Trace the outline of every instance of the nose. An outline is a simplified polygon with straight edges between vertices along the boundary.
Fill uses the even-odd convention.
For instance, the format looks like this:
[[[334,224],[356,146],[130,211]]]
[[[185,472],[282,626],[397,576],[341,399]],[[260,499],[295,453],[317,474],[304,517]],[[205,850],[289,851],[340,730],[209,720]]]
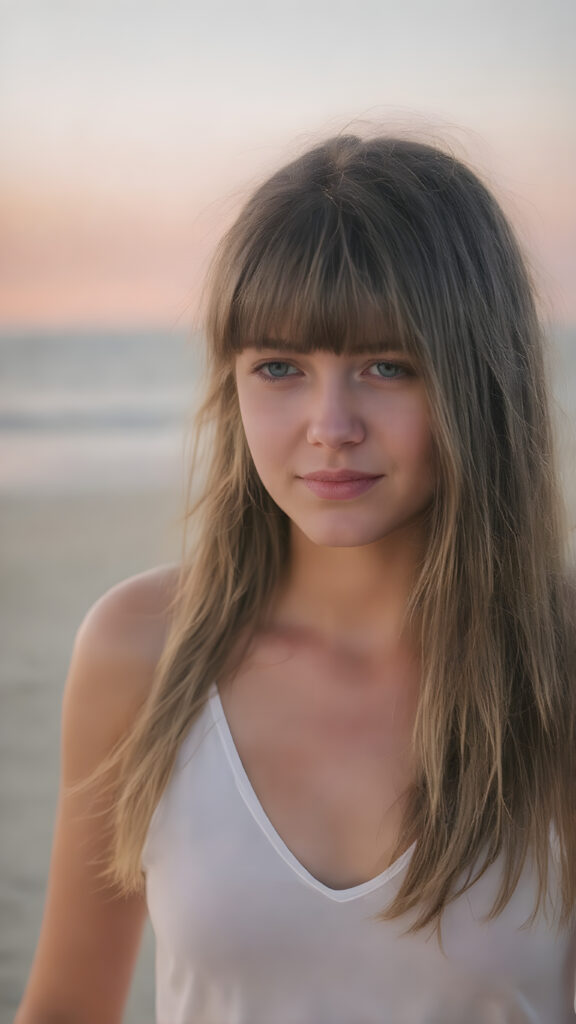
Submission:
[[[327,381],[319,385],[310,396],[310,407],[308,415],[307,440],[310,444],[333,449],[337,449],[346,444],[358,444],[365,438],[365,426],[356,403],[343,385],[335,381]]]

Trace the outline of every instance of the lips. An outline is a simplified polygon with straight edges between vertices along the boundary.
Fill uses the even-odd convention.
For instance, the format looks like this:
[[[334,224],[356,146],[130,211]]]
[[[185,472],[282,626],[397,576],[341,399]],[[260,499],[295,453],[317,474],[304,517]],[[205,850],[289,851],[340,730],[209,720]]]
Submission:
[[[329,501],[351,500],[359,498],[374,487],[382,479],[382,475],[372,475],[353,470],[341,470],[337,471],[318,471],[301,477],[302,484],[318,498]]]
[[[376,479],[383,474],[374,474],[352,470],[341,469],[341,470],[332,471],[326,470],[314,472],[302,475],[302,479],[321,482],[334,483],[363,480],[369,480]]]

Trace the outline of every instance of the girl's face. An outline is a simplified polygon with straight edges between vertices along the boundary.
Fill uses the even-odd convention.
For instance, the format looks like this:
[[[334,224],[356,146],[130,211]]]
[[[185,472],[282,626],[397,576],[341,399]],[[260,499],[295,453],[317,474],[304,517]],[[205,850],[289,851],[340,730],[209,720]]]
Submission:
[[[248,348],[236,357],[236,379],[241,414],[247,442],[258,473],[267,492],[292,521],[314,544],[337,547],[366,545],[380,540],[410,525],[420,532],[423,514],[432,501],[435,483],[434,449],[426,390],[412,360],[404,352],[388,350],[341,355],[320,351],[304,354],[282,342],[272,341],[263,348]],[[332,480],[311,479],[309,474],[331,476]]]

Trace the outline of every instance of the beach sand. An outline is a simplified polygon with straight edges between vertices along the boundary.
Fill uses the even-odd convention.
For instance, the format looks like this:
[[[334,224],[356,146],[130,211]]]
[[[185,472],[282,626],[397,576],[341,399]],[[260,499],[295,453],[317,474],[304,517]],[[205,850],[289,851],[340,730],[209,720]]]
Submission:
[[[117,581],[159,564],[177,561],[180,552],[179,505],[173,493],[147,490],[139,493],[49,494],[4,495],[0,496],[0,560],[3,583],[0,599],[1,698],[0,739],[0,819],[3,823],[0,851],[0,1024],[10,1024],[26,983],[40,927],[48,869],[58,781],[60,716],[61,698],[75,632],[89,606]],[[124,1024],[151,1024],[154,1017],[153,947],[149,926],[145,935]]]

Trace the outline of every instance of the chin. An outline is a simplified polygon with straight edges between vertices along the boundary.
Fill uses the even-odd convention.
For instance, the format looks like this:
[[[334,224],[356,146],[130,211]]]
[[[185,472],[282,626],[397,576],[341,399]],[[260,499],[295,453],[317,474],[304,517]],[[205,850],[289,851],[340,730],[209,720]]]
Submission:
[[[336,548],[350,548],[366,546],[383,539],[386,534],[379,530],[360,529],[351,525],[347,528],[342,524],[336,524],[332,527],[313,527],[296,524],[298,528],[308,539],[312,543],[319,547]]]
[[[290,517],[295,528],[305,536],[310,542],[319,547],[334,548],[357,548],[388,541],[401,544],[401,538],[411,535],[420,536],[425,528],[427,506],[407,510],[401,514],[391,515],[386,519],[379,517],[364,517],[364,521],[358,515],[343,516],[340,509],[336,510],[332,522],[328,516],[304,518]]]

